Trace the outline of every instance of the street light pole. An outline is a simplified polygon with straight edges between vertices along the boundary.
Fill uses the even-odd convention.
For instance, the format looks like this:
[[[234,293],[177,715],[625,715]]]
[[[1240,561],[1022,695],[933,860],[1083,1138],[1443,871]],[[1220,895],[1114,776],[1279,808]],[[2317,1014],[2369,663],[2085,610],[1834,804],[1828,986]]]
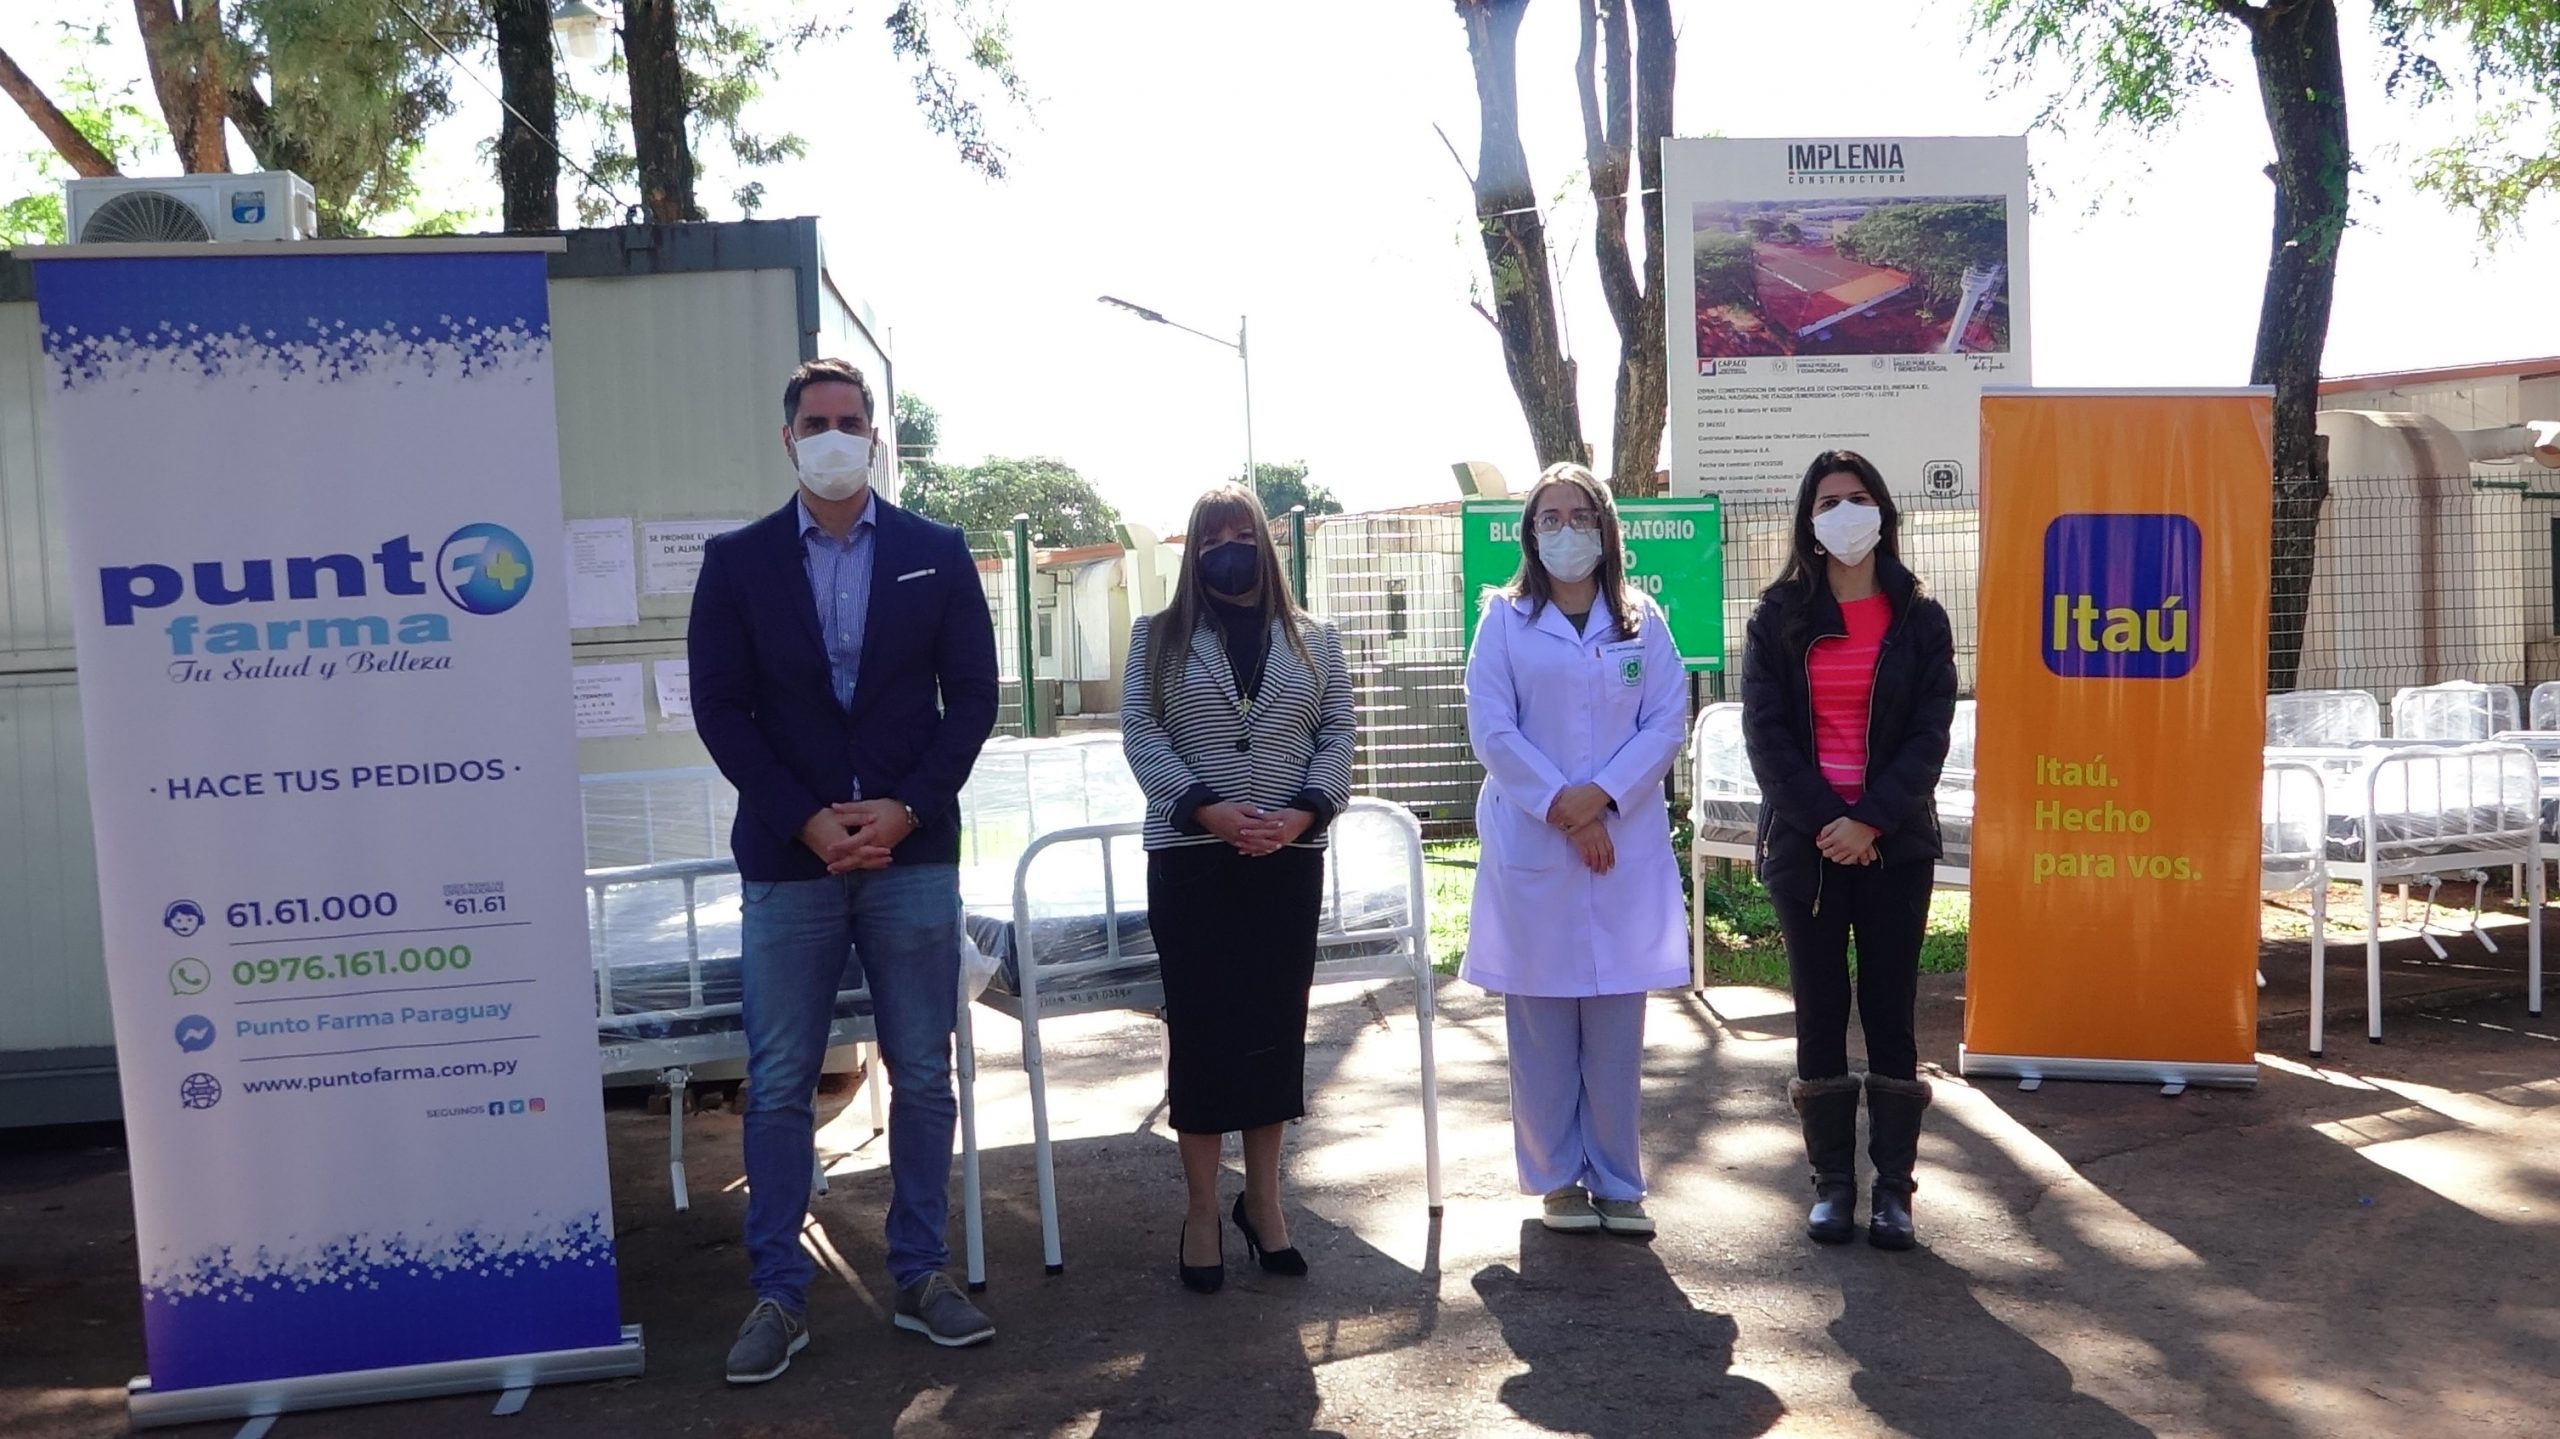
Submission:
[[[1234,341],[1173,321],[1158,311],[1112,296],[1098,296],[1098,302],[1127,311],[1143,319],[1188,333],[1237,352],[1242,365],[1244,390],[1245,454],[1244,483],[1258,494],[1257,476],[1254,466],[1251,377],[1249,350],[1249,316],[1240,316],[1238,333]]]
[[[1236,348],[1242,365],[1245,430],[1245,455],[1244,484],[1248,491],[1259,494],[1258,478],[1254,462],[1251,374],[1247,335],[1249,316],[1240,316]]]

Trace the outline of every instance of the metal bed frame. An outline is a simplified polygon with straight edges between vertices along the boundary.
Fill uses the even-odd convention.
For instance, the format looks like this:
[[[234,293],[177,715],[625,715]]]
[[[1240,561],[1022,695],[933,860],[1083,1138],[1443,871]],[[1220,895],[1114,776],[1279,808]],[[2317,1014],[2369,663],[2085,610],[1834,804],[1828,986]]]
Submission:
[[[1123,951],[1119,920],[1123,890],[1113,857],[1114,843],[1142,836],[1142,822],[1075,827],[1035,836],[1015,866],[1013,943],[1018,995],[990,986],[977,1000],[1021,1024],[1023,1064],[1030,1084],[1036,1175],[1046,1273],[1056,1275],[1064,1269],[1040,1024],[1045,1017],[1109,1009],[1162,1010],[1163,986],[1150,972],[1084,991],[1073,987],[1078,975],[1117,974],[1153,949]],[[1316,984],[1410,980],[1415,984],[1427,1198],[1431,1214],[1440,1215],[1443,1203],[1434,1040],[1435,1004],[1420,823],[1407,809],[1381,799],[1355,797],[1336,825],[1357,816],[1383,816],[1392,823],[1404,856],[1407,905],[1400,921],[1343,927],[1341,897],[1345,892],[1338,842],[1327,851],[1328,922],[1317,936]],[[1103,890],[1105,953],[1095,959],[1043,964],[1029,886],[1032,868],[1040,856],[1063,846],[1091,845],[1099,852]],[[981,1217],[983,1198],[974,1127],[974,1047],[969,1009],[964,1005],[960,1026],[964,1204],[967,1217],[967,1278],[973,1291],[986,1284]]]
[[[2328,875],[2326,790],[2317,764],[2271,755],[2263,774],[2260,823],[2262,892],[2287,893],[2307,887],[2311,895],[2313,1002],[2308,1045],[2315,1056],[2321,1050],[2321,1000],[2324,993]],[[1725,702],[1702,709],[1692,735],[1692,819],[1694,836],[1709,798],[1758,804],[1760,796],[1747,771],[1738,777],[1708,773],[1710,728],[1738,723],[1740,705]],[[1752,846],[1729,840],[1693,840],[1691,851],[1691,924],[1693,988],[1707,988],[1703,890],[1706,860],[1713,858],[1757,862]],[[1960,726],[1966,742],[1952,747],[1948,775],[1957,781],[1940,789],[1969,795],[1975,770],[1969,722]],[[1970,888],[1970,860],[1937,865],[1934,878],[1941,888]],[[2284,837],[2297,833],[2307,836],[2307,843],[2295,848]],[[1972,701],[1960,702],[1960,720],[1970,721]],[[2279,884],[2268,882],[2298,872],[2301,880]]]
[[[2531,751],[2514,743],[2416,745],[2399,744],[2271,751],[2270,759],[2312,767],[2322,775],[2333,816],[2359,820],[2347,857],[2331,854],[2324,861],[2329,878],[2361,885],[2365,892],[2368,1040],[2382,1042],[2380,893],[2384,886],[2457,874],[2486,885],[2489,872],[2500,867],[2526,874],[2529,1013],[2539,1018],[2543,1009],[2541,914],[2545,896],[2541,774]],[[2324,1051],[2325,966],[2313,964],[2310,1051],[2316,1057]],[[2422,922],[2419,935],[2440,958],[2446,952]],[[2474,936],[2494,954],[2496,942],[2475,924]],[[2413,830],[2407,822],[2429,813],[2436,822]],[[2401,821],[2395,832],[2384,825],[2386,814]],[[2434,800],[2430,809],[2412,802],[2423,796]],[[2401,803],[2385,805],[2385,795],[2397,796]]]
[[[643,1012],[616,1013],[611,964],[594,964],[600,1056],[605,1080],[647,1078],[669,1090],[669,1173],[674,1207],[679,1213],[690,1209],[683,1136],[685,1090],[695,1081],[742,1077],[748,1051],[743,1030],[732,1026],[696,1034],[656,1036],[636,1032],[652,1025],[739,1018],[740,1003],[706,1003],[697,892],[703,879],[736,875],[734,859],[685,860],[591,870],[586,876],[591,934],[605,934],[608,896],[615,891],[671,883],[682,884],[686,937],[687,1006]],[[839,1007],[852,1001],[856,1013],[836,1017],[830,1026],[822,1068],[830,1061],[862,1070],[869,1095],[874,1138],[885,1132],[883,1077],[866,985],[838,993]],[[828,1192],[823,1161],[813,1152],[813,1194]]]

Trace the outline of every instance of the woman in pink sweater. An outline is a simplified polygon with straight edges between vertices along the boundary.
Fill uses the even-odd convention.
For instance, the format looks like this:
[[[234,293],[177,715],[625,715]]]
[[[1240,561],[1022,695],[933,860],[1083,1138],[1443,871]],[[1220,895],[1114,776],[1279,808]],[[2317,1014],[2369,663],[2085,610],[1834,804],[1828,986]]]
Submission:
[[[1911,1196],[1920,1122],[1931,1092],[1918,1075],[1915,1030],[1916,979],[1940,840],[1934,793],[1948,748],[1957,689],[1950,621],[1897,556],[1898,512],[1878,470],[1855,452],[1834,449],[1815,457],[1799,490],[1790,557],[1750,622],[1744,662],[1745,748],[1762,791],[1758,868],[1784,930],[1796,1007],[1798,1076],[1791,1085],[1817,1192],[1806,1232],[1820,1243],[1843,1243],[1856,1233],[1856,1113],[1862,1086],[1869,1111],[1869,1155],[1875,1171],[1868,1237],[1878,1248],[1907,1249],[1914,1243]],[[1867,1044],[1865,1080],[1850,1072],[1846,1039],[1853,997]],[[1858,961],[1853,993],[1847,955],[1854,935]]]

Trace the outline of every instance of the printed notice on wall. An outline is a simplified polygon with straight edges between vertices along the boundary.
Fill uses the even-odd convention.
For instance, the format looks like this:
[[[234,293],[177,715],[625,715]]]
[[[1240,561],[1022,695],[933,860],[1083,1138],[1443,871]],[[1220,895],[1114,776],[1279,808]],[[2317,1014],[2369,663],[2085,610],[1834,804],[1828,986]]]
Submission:
[[[1665,145],[1665,226],[1672,493],[1679,496],[1792,492],[1813,455],[1830,448],[1854,448],[1876,462],[1897,494],[1947,500],[1977,494],[1979,396],[1984,386],[2027,386],[2027,146],[2023,137],[1948,139],[1679,139]]]
[[[577,735],[582,739],[645,735],[647,730],[642,691],[642,665],[635,662],[577,666],[573,683]]]
[[[702,564],[703,547],[710,538],[738,527],[742,521],[717,519],[652,522],[642,526],[642,592],[651,596],[691,595]]]
[[[566,540],[568,594],[572,628],[625,627],[639,623],[633,554],[633,525],[628,519],[581,519],[568,522]]]
[[[659,729],[663,732],[686,732],[695,728],[690,699],[689,660],[662,659],[652,662],[651,667],[660,717]]]

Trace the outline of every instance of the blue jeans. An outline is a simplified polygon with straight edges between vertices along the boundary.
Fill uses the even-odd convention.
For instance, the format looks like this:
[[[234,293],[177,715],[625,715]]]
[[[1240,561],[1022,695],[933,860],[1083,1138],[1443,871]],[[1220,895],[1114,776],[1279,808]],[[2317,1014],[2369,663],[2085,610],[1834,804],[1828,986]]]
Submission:
[[[837,994],[852,952],[869,987],[881,1050],[891,1085],[889,1141],[893,1194],[885,1225],[891,1279],[902,1289],[945,1267],[948,1192],[957,1110],[950,1063],[959,992],[959,903],[956,865],[898,864],[815,880],[743,884],[743,1023],[749,1046],[749,1101],[744,1120],[744,1161],[750,1191],[745,1231],[757,1294],[800,1312],[815,1266],[799,1244],[811,1183],[816,1089]]]

